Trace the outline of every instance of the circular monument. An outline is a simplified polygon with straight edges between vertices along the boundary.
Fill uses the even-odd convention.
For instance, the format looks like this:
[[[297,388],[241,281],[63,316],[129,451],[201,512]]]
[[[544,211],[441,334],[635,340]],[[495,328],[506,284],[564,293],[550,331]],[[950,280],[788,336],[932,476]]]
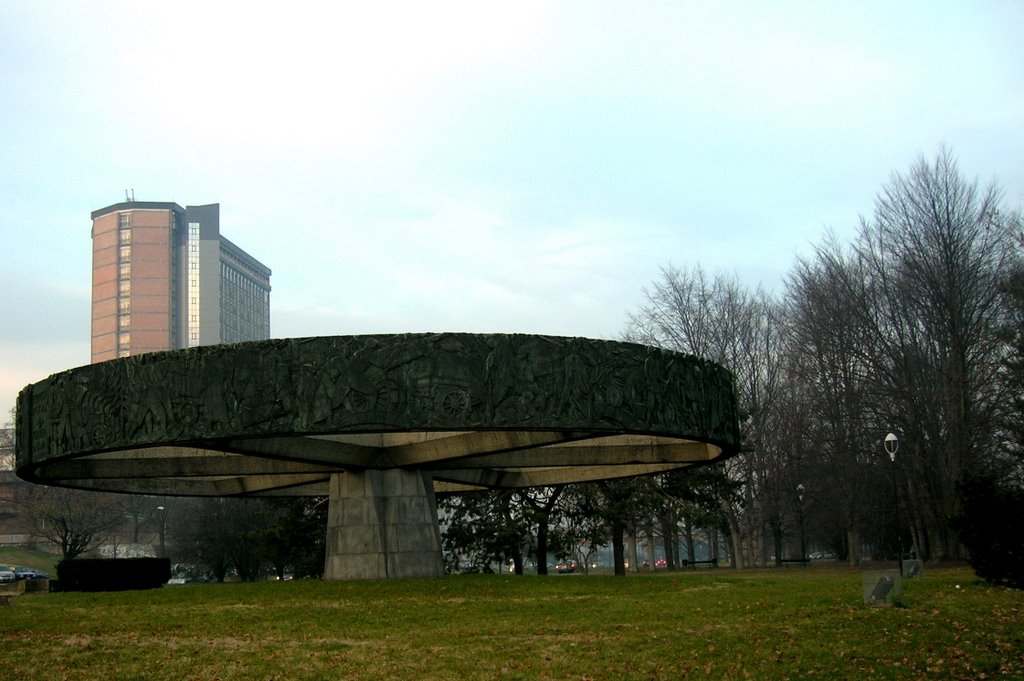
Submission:
[[[327,579],[433,576],[442,573],[434,493],[540,486],[649,474],[712,462],[737,452],[739,439],[732,376],[722,367],[696,357],[632,343],[530,335],[431,333],[421,334],[342,336],[262,341],[139,355],[71,369],[26,387],[18,397],[16,449],[18,476],[33,482],[86,489],[164,495],[246,496],[329,495]]]

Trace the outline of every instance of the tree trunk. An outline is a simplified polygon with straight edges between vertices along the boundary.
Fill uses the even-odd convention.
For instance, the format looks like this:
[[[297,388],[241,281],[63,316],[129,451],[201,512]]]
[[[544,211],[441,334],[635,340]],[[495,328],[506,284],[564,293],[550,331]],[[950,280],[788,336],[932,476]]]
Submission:
[[[744,560],[742,551],[741,536],[739,528],[734,522],[730,521],[730,549],[732,561],[732,567],[735,569],[742,569],[744,566]]]
[[[769,524],[772,535],[774,555],[774,562],[777,568],[782,566],[783,552],[783,535],[781,519],[775,517]]]
[[[547,564],[548,538],[548,519],[545,514],[538,522],[536,551],[537,569],[537,574],[543,576],[548,575]]]
[[[666,565],[666,570],[673,571],[676,569],[678,550],[677,527],[672,513],[665,513],[661,519],[663,540]]]
[[[646,570],[649,572],[654,570],[655,556],[655,549],[654,534],[652,529],[648,527],[645,532],[646,540],[647,538],[648,556],[646,562]]]
[[[856,566],[860,564],[860,532],[858,527],[852,525],[847,528],[848,565],[852,566]]]
[[[614,574],[617,576],[626,576],[624,548],[624,540],[625,528],[623,523],[619,521],[612,522],[612,538],[613,554]]]
[[[726,517],[729,529],[731,561],[733,569],[742,569],[744,566],[744,561],[742,549],[742,539],[739,525],[730,505],[723,501],[722,507]]]

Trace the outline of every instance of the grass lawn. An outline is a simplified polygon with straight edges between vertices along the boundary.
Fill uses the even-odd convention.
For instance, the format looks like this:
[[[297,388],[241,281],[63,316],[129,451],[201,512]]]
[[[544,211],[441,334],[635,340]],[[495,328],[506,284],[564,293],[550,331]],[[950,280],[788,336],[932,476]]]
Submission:
[[[0,565],[21,565],[45,571],[52,577],[56,579],[56,567],[59,557],[52,554],[26,549],[4,547],[0,549]]]
[[[473,679],[949,679],[1024,678],[1024,592],[992,587],[977,580],[969,569],[927,569],[923,578],[905,583],[902,608],[868,608],[862,604],[860,571],[814,567],[776,570],[719,570],[653,575],[524,577],[473,575],[410,581],[329,583],[306,581],[277,583],[170,586],[151,591],[106,593],[24,594],[0,611],[0,659],[5,677],[13,679]]]

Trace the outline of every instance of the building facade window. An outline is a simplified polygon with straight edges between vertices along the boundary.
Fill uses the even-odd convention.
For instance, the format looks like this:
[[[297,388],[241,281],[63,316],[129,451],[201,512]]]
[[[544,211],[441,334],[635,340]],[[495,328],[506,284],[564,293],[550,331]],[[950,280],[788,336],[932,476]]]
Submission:
[[[131,243],[132,231],[130,226],[120,225],[118,232],[118,243],[122,245],[126,245]]]
[[[188,346],[191,347],[199,344],[201,305],[201,290],[199,273],[200,265],[200,224],[192,221],[188,225],[187,240],[187,257],[186,266],[188,273],[188,279],[187,300],[189,300],[188,312]]]

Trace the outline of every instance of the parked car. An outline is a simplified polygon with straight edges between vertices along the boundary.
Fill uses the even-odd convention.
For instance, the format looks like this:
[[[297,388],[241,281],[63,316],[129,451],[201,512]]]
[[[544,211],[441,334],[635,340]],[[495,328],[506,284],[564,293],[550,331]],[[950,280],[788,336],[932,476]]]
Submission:
[[[8,566],[0,565],[0,583],[7,583],[16,581],[16,576],[14,571]]]
[[[17,580],[44,579],[48,579],[48,574],[44,572],[31,568],[23,566],[15,566],[13,569]]]

